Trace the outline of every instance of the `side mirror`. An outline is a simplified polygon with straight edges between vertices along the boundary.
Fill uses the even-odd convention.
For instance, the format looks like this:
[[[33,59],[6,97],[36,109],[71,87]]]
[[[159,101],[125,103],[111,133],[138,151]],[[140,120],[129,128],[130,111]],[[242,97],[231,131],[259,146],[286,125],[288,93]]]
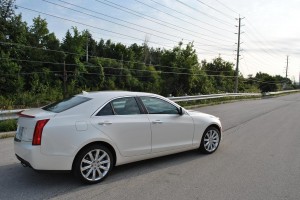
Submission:
[[[184,114],[183,111],[182,107],[179,107],[178,109],[178,113],[179,115],[183,115]]]

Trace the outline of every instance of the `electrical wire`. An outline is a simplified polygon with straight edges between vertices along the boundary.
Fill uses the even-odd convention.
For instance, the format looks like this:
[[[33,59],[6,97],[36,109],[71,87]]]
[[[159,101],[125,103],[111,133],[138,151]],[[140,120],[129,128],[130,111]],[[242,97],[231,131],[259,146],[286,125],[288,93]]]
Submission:
[[[55,52],[60,53],[73,55],[82,56],[86,56],[86,54],[84,53],[80,54],[71,52],[58,50],[54,50],[37,47],[30,46],[17,43],[6,42],[0,41],[0,44],[6,45],[10,45],[22,47],[27,48],[37,49],[45,51]],[[168,68],[183,69],[187,69],[185,68],[175,67],[159,65],[160,64],[152,64],[154,65],[147,64],[143,62],[133,61],[129,61],[117,59],[110,58],[104,57],[93,56],[89,55],[90,58],[96,58],[112,60],[120,62],[128,63],[139,64],[143,64],[145,65],[163,68]],[[64,64],[62,63],[56,63],[59,64]],[[229,71],[225,71],[223,72],[227,72]]]
[[[155,36],[159,38],[168,40],[168,38],[163,37],[156,35],[152,33],[147,32],[121,24],[115,22],[102,18],[80,11],[74,9],[58,4],[45,0],[41,0],[46,2],[60,7],[74,11],[82,14],[96,18],[110,23],[115,24],[119,26],[122,26],[129,29],[147,34]],[[123,20],[113,17],[107,16],[109,15],[103,15],[114,19],[116,19],[120,21],[146,29],[169,36],[178,38],[178,37],[171,34],[167,33],[157,30],[143,26],[133,23]],[[104,14],[94,11],[78,6],[74,4],[68,3],[64,1],[59,0],[59,1],[64,2],[69,5],[70,5],[95,13],[102,15]],[[174,42],[173,40],[172,42]]]
[[[126,68],[108,67],[101,67],[104,69],[110,69],[125,70],[143,72],[147,72],[161,74],[167,74],[184,75],[199,76],[218,77],[225,77],[232,78],[236,76],[217,75],[198,74],[192,73],[181,72],[163,71],[152,71],[148,70],[132,69]],[[36,63],[49,64],[59,65],[74,66],[80,66],[77,64],[73,64],[61,63],[44,61],[28,60],[23,59],[9,58],[10,60],[24,62]],[[83,64],[83,66],[91,68],[98,68],[101,66]],[[0,60],[7,59],[9,59],[6,57],[0,57]],[[186,68],[184,68],[184,70],[189,70]]]
[[[183,12],[181,12],[177,10],[167,6],[159,2],[153,0],[149,0],[161,6],[162,7],[166,8],[172,11],[173,12],[175,12],[187,17],[196,21],[207,25],[220,30],[226,31],[232,33],[234,33],[231,30],[225,29],[211,24],[204,21],[198,19],[194,17]]]
[[[184,3],[185,2],[178,0],[174,0],[177,2],[191,9],[204,15],[213,19],[218,22],[228,26],[233,26],[233,24],[229,23],[224,20],[220,19],[206,13],[205,13],[202,11],[196,8],[189,5],[190,4]]]
[[[223,37],[225,36],[214,31],[212,31],[206,28],[204,28],[196,24],[192,23],[189,21],[183,19],[171,14],[161,10],[157,8],[143,2],[139,0],[133,0],[141,4],[153,9],[165,14],[179,20],[192,25],[200,28],[215,34]],[[221,40],[223,39],[218,39]]]
[[[213,10],[214,10],[219,13],[224,15],[225,16],[230,19],[234,19],[235,18],[225,13],[224,12],[217,9],[207,4],[200,0],[195,0],[198,2],[208,7]]]
[[[96,0],[94,0],[100,3],[114,8],[133,15],[143,18],[147,20],[161,25],[165,27],[172,28],[170,29],[176,30],[180,32],[184,32],[184,33],[190,34],[190,32],[195,32],[192,30],[188,29],[184,27],[179,26],[175,24],[161,20],[145,14],[146,13],[141,13],[131,9],[109,1],[107,0],[103,0],[110,3],[106,3],[102,1]],[[204,35],[202,32],[201,35],[211,38],[212,38],[211,35]],[[232,41],[223,40],[223,42],[228,42],[232,43]],[[212,41],[204,38],[202,38],[203,40],[210,41]],[[182,30],[188,31],[189,32],[185,32]],[[167,24],[169,25],[166,25]]]
[[[238,15],[240,14],[225,4],[218,0],[214,0],[223,6],[224,7]]]

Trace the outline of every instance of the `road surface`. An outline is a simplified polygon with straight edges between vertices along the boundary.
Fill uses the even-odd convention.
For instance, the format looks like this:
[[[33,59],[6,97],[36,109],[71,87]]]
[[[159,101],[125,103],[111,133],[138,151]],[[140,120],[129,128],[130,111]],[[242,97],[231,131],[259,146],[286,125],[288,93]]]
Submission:
[[[116,167],[104,182],[94,185],[82,185],[69,173],[39,173],[21,166],[14,156],[12,138],[0,140],[0,199],[93,199],[110,200],[114,199],[123,200],[153,200],[157,199],[166,200],[206,199],[223,200],[247,199],[252,200],[300,199],[300,93],[286,96],[259,100],[252,100],[200,108],[196,110],[219,116],[223,124],[224,135],[220,148],[213,155],[201,155],[194,151],[186,152],[160,158],[143,161],[122,166]]]

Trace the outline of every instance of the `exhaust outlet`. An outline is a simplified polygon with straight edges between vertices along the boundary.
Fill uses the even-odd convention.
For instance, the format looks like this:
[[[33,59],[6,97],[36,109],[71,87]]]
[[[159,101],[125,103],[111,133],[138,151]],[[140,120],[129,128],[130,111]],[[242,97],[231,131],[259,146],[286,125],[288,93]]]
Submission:
[[[21,165],[24,167],[28,167],[28,165],[22,162],[21,161]]]

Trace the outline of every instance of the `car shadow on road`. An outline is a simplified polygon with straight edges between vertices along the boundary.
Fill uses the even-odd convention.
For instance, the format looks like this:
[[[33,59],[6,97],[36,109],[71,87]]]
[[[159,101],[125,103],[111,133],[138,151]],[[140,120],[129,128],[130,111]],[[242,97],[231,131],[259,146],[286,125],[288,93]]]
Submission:
[[[123,165],[115,167],[105,182],[110,182],[119,181],[123,179],[126,179],[138,176],[143,174],[150,173],[157,170],[168,168],[174,166],[183,164],[194,160],[199,159],[204,155],[198,153],[197,151],[193,150],[194,151],[189,151],[170,155],[151,159],[136,162]]]
[[[1,188],[0,199],[46,199],[58,196],[80,190],[84,190],[90,187],[98,187],[104,186],[108,187],[120,181],[125,181],[130,178],[131,180],[139,176],[159,170],[168,168],[173,166],[180,165],[199,159],[204,156],[195,151],[190,151],[186,152],[180,153],[162,157],[146,160],[128,164],[115,167],[107,178],[102,183],[91,186],[80,183],[73,175],[72,173],[64,172],[52,172],[46,171],[38,172],[31,169],[22,167],[19,163],[10,165],[0,166],[0,182]]]

